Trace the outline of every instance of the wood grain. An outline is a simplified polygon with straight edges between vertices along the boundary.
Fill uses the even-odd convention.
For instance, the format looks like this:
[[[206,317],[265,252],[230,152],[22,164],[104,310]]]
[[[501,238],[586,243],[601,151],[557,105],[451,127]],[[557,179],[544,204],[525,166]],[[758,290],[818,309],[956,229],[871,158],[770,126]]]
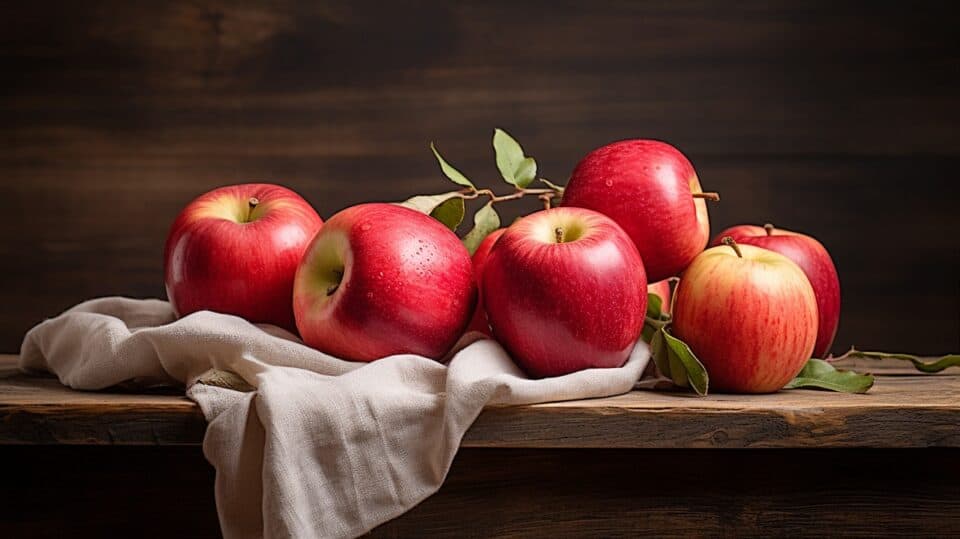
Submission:
[[[960,468],[951,462],[957,450],[898,450],[894,451],[798,450],[705,451],[687,450],[490,450],[462,450],[440,492],[407,514],[374,530],[373,537],[439,536],[506,537],[823,537],[954,536],[960,528],[960,504],[955,495]]]
[[[74,391],[64,387],[53,377],[11,376],[9,367],[0,371],[0,419],[0,444],[137,445],[160,445],[197,444],[201,442],[206,428],[206,422],[199,407],[182,395],[182,390],[164,391],[157,394],[99,393]]]
[[[953,537],[960,528],[960,502],[956,496],[960,473],[955,449],[844,450],[829,449],[724,451],[633,449],[464,449],[458,454],[441,490],[406,514],[375,529],[370,537],[891,537]],[[213,497],[213,471],[198,447],[36,446],[0,446],[6,481],[0,482],[0,535],[7,537],[97,537],[121,535],[143,537],[220,537]]]
[[[948,373],[932,376],[880,375],[874,388],[867,395],[850,395],[808,390],[794,390],[759,396],[714,395],[702,399],[688,394],[636,391],[616,397],[512,407],[492,407],[485,410],[462,439],[463,447],[520,448],[763,448],[874,447],[881,448],[960,447],[960,374]],[[55,378],[18,374],[14,356],[0,356],[0,444],[143,445],[196,444],[201,442],[205,424],[197,406],[179,394],[148,395],[78,392],[61,386]],[[882,361],[874,371],[902,373],[902,365]]]
[[[960,49],[947,3],[746,1],[730,5],[703,1],[601,2],[497,1],[465,4],[425,0],[407,3],[283,0],[269,5],[221,1],[144,3],[104,0],[79,3],[60,1],[11,5],[0,19],[0,242],[0,295],[0,351],[15,351],[28,327],[86,298],[105,295],[163,297],[161,250],[170,221],[190,199],[214,186],[257,179],[282,182],[304,194],[324,216],[364,200],[394,200],[446,188],[425,146],[433,139],[453,162],[479,182],[496,182],[488,136],[495,125],[508,129],[538,158],[543,175],[562,183],[580,156],[597,145],[629,136],[667,139],[690,155],[705,186],[721,192],[724,200],[711,208],[714,231],[742,222],[772,221],[783,227],[808,231],[823,241],[835,256],[843,282],[844,308],[836,352],[850,346],[940,354],[960,349],[960,215],[954,208],[960,189],[951,177],[960,164],[956,127],[960,121]],[[505,209],[506,222],[536,203]]]

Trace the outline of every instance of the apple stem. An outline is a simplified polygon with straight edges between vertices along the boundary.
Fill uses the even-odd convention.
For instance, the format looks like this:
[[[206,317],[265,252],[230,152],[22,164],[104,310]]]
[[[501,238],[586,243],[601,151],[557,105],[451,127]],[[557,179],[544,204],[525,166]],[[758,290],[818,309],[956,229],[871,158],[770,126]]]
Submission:
[[[734,239],[730,236],[726,236],[721,240],[724,244],[731,247],[736,253],[739,258],[743,258],[742,253],[738,245]]]
[[[563,243],[564,239],[564,232],[562,228],[558,226],[555,230],[556,243]]]
[[[693,198],[700,198],[705,199],[711,201],[719,201],[720,197],[719,193],[715,192],[702,192],[698,193],[692,193]]]
[[[769,223],[767,223],[763,225],[764,230],[765,229],[767,236],[769,236],[773,235],[773,232],[775,228],[773,224]]]
[[[250,197],[248,200],[248,207],[246,215],[243,217],[241,222],[245,223],[249,223],[253,221],[253,213],[260,201],[257,197]]]

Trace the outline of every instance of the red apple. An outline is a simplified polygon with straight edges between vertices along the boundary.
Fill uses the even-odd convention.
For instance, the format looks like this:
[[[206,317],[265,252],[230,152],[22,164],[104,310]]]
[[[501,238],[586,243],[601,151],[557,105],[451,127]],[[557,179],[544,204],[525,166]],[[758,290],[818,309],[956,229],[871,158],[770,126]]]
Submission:
[[[483,269],[484,269],[488,256],[495,243],[505,231],[505,227],[494,231],[487,235],[480,244],[472,256],[472,260],[475,278],[479,286]],[[477,304],[471,321],[468,327],[468,331],[476,331],[484,334],[488,336],[492,336],[487,319],[482,298],[482,291],[478,291],[478,297]]]
[[[817,335],[817,309],[814,291],[800,267],[782,254],[749,245],[737,246],[732,242],[728,245],[711,248],[698,255],[685,271],[677,289],[673,307],[673,334],[687,343],[707,369],[712,390],[743,393],[764,393],[778,391],[797,374],[811,356]]]
[[[273,324],[295,332],[295,325],[291,300],[295,273],[301,258],[309,243],[321,227],[322,221],[313,208],[295,192],[281,186],[266,184],[244,184],[218,188],[199,197],[182,210],[172,225],[165,246],[165,280],[167,295],[175,311],[181,316],[200,310],[208,310],[240,316],[253,322]]]
[[[717,199],[715,193],[703,194],[694,167],[681,152],[669,144],[653,140],[626,140],[607,145],[591,152],[576,166],[563,194],[563,205],[593,209],[610,217],[622,227],[634,242],[644,262],[648,278],[652,281],[659,281],[680,273],[706,245],[709,238],[709,221],[705,198]]]
[[[557,376],[592,367],[618,367],[624,364],[641,333],[646,309],[646,277],[642,261],[630,239],[616,223],[602,214],[581,208],[561,207],[534,213],[512,224],[499,239],[489,255],[481,276],[484,304],[494,336],[529,375],[536,377]]]
[[[331,217],[309,247],[297,272],[293,298],[297,326],[305,343],[322,351],[345,359],[366,361],[409,352],[440,360],[463,333],[473,311],[477,295],[470,255],[455,234],[438,221],[420,212],[394,204],[371,203],[350,207]]]
[[[813,353],[813,357],[825,357],[829,351],[835,337],[839,323],[841,298],[839,278],[834,264],[828,252],[820,242],[810,236],[776,228],[771,225],[763,227],[748,225],[730,227],[713,240],[712,245],[719,245],[723,236],[731,236],[737,243],[753,245],[774,251],[784,255],[800,266],[810,281],[817,299],[819,324],[816,344]]]
[[[647,293],[657,295],[661,300],[661,312],[665,314],[671,314],[671,302],[672,298],[671,291],[671,284],[669,278],[655,283],[650,283],[647,288]]]

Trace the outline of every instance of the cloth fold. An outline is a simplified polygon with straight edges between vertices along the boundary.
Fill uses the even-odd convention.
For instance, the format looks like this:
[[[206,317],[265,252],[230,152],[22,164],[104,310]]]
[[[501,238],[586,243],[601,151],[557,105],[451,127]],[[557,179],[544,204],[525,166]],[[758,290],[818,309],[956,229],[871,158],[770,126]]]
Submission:
[[[556,378],[529,380],[493,339],[466,340],[446,365],[417,355],[397,355],[368,364],[345,361],[306,347],[294,335],[273,326],[257,325],[229,315],[201,311],[177,320],[168,302],[114,297],[87,301],[29,330],[21,347],[20,368],[29,371],[47,371],[57,375],[62,383],[75,389],[96,390],[118,385],[141,387],[160,384],[183,384],[188,397],[199,404],[208,422],[202,450],[216,470],[215,497],[224,537],[350,537],[360,535],[408,510],[440,489],[464,434],[486,405],[514,405],[615,395],[631,390],[650,360],[647,345],[639,342],[625,366],[614,369],[591,369]],[[211,369],[236,373],[255,390],[246,392],[196,382]]]

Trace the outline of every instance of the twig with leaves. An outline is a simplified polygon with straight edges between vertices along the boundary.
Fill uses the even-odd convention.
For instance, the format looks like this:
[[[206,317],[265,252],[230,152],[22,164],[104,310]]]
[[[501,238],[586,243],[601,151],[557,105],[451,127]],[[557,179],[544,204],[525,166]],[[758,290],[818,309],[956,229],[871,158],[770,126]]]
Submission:
[[[487,235],[501,226],[500,216],[494,208],[494,204],[518,199],[528,196],[535,196],[543,202],[545,208],[549,208],[563,197],[564,188],[543,178],[537,178],[537,163],[534,158],[525,155],[519,143],[501,128],[494,131],[493,142],[497,167],[504,181],[513,187],[513,191],[506,194],[498,194],[491,189],[477,187],[469,178],[443,158],[432,142],[430,147],[444,175],[461,189],[440,194],[414,196],[402,204],[435,217],[455,232],[462,222],[466,211],[465,201],[486,197],[488,201],[474,213],[473,226],[464,236],[463,241],[471,255]],[[529,188],[536,178],[545,188]]]

